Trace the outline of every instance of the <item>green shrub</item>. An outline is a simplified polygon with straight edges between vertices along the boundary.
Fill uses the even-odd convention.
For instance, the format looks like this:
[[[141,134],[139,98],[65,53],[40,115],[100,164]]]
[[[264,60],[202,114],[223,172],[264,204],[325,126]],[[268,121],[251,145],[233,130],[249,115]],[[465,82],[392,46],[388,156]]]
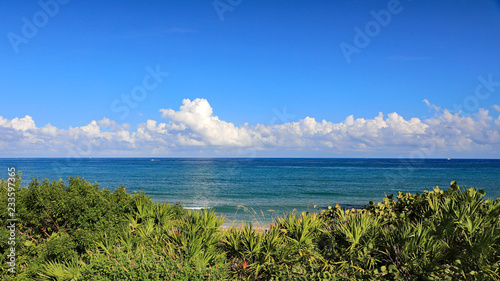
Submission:
[[[447,191],[436,188],[432,191],[425,191],[421,194],[407,194],[399,193],[395,202],[392,195],[387,196],[378,204],[371,203],[362,210],[343,211],[340,207],[323,211],[321,215],[327,223],[319,247],[326,259],[330,260],[333,265],[342,265],[330,267],[344,272],[349,276],[392,279],[453,280],[457,279],[478,280],[500,280],[500,198],[494,201],[484,200],[485,193],[481,190],[460,188],[455,181]]]
[[[500,199],[486,201],[484,191],[459,187],[455,181],[447,191],[438,188],[418,194],[400,193],[395,197],[390,194],[377,204],[371,202],[362,210],[345,210],[338,206],[321,210],[319,214],[305,213],[291,213],[279,218],[265,230],[256,230],[250,223],[241,228],[219,229],[224,220],[212,211],[186,211],[180,203],[172,204],[154,202],[142,192],[130,194],[121,186],[111,192],[81,178],[69,178],[67,186],[63,181],[32,180],[28,186],[21,187],[20,172],[16,177],[16,274],[7,273],[7,263],[0,264],[0,280],[280,280],[500,280]],[[0,229],[0,251],[5,257],[11,249],[7,242],[10,232],[4,224]],[[7,182],[2,180],[0,184],[0,193],[5,194],[8,188]],[[6,209],[1,209],[0,218],[4,221],[10,217]],[[6,196],[0,196],[0,204],[8,205]]]

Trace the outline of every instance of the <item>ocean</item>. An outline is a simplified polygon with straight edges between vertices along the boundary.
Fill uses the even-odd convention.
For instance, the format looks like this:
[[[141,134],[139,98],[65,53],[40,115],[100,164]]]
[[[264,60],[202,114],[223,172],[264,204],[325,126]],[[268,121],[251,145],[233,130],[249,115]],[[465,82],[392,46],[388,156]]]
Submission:
[[[7,168],[15,167],[17,171],[22,171],[23,186],[27,185],[32,178],[67,181],[69,176],[80,176],[93,183],[98,182],[101,188],[113,189],[123,184],[129,192],[142,190],[155,201],[180,202],[187,208],[195,209],[208,208],[225,217],[225,224],[239,224],[243,221],[251,221],[263,224],[271,222],[275,216],[288,212],[318,211],[313,206],[324,208],[338,204],[344,207],[362,207],[371,201],[380,202],[386,194],[395,194],[399,191],[415,193],[430,190],[434,187],[447,188],[454,179],[461,186],[473,187],[486,190],[486,197],[494,199],[500,197],[500,160],[440,159],[413,160],[405,159],[308,159],[286,158],[267,159],[261,158],[216,158],[206,159],[184,158],[89,158],[82,159],[64,158],[8,159],[4,158],[0,160],[0,167],[4,167],[4,175],[0,174],[0,178],[8,178]]]

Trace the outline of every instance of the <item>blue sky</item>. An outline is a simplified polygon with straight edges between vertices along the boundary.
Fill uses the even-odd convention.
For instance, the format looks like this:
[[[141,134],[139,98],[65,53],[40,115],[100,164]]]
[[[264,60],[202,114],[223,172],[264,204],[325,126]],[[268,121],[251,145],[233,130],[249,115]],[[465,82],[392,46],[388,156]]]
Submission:
[[[20,1],[1,1],[0,79],[2,99],[0,157],[66,156],[77,150],[79,141],[85,140],[92,144],[92,150],[77,152],[76,156],[244,156],[248,154],[259,156],[402,157],[418,154],[427,157],[499,157],[499,123],[497,106],[500,102],[500,1],[247,1],[75,1],[62,0]],[[375,132],[365,122],[375,119],[381,111],[383,123],[377,123]],[[347,44],[358,49],[348,56],[341,48]],[[360,122],[349,125],[347,120],[351,115]],[[356,46],[356,36],[369,39]],[[423,144],[418,138],[429,139],[432,145]],[[198,111],[208,109],[210,114]]]

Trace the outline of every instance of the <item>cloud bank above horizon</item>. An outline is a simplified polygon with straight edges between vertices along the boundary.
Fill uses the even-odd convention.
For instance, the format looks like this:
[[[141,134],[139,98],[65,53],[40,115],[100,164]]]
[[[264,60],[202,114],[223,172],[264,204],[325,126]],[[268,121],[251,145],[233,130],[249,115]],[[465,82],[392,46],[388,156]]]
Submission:
[[[237,126],[214,115],[213,109],[207,99],[199,98],[192,100],[184,99],[179,110],[167,109],[160,109],[161,116],[165,121],[148,120],[144,123],[139,124],[134,131],[127,123],[121,124],[107,118],[92,122],[85,126],[60,129],[49,124],[38,128],[31,116],[9,120],[0,116],[0,157],[181,157],[274,157],[394,157],[421,158],[460,157],[495,158],[500,156],[500,106],[496,105],[492,106],[492,111],[482,108],[469,116],[443,109],[424,100],[425,104],[434,112],[434,116],[426,119],[412,118],[408,120],[396,112],[385,115],[381,112],[372,119],[355,118],[352,114],[339,123],[307,117],[298,121],[267,125],[262,124]]]

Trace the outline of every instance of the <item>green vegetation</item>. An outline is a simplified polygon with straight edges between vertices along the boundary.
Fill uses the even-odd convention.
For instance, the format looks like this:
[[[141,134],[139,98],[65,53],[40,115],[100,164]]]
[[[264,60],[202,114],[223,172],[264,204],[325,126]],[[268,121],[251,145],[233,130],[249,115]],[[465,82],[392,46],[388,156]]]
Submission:
[[[18,173],[15,190],[16,206],[16,274],[9,273],[6,261],[11,247],[7,242],[10,234],[6,221],[10,218],[6,209],[8,186],[6,181],[0,181],[1,220],[5,223],[0,226],[1,280],[360,280],[500,280],[500,199],[486,200],[482,190],[460,188],[454,181],[448,190],[435,189],[418,194],[398,194],[396,199],[391,194],[377,204],[371,203],[362,210],[344,210],[338,206],[314,213],[292,213],[278,218],[266,230],[256,230],[249,223],[240,228],[221,229],[222,219],[210,211],[187,211],[179,204],[156,203],[143,193],[128,194],[122,186],[111,192],[81,178],[70,178],[67,186],[63,181],[51,182],[33,180],[27,187],[21,187]]]

